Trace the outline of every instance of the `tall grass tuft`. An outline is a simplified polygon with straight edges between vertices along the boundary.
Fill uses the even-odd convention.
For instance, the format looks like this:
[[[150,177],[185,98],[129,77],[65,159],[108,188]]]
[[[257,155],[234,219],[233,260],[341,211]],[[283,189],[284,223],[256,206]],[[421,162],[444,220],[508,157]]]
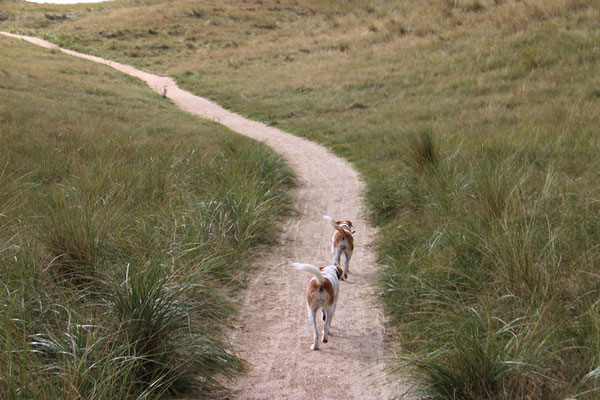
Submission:
[[[401,357],[402,365],[408,368],[408,376],[415,386],[403,395],[416,395],[424,399],[454,398],[459,399],[520,399],[534,393],[538,393],[539,388],[544,386],[543,379],[548,370],[540,359],[544,354],[536,339],[539,316],[522,317],[509,322],[490,316],[441,293],[437,293],[431,288],[424,288],[430,311],[422,314],[420,318],[428,318],[432,334],[424,339],[428,347],[435,350],[417,357]],[[513,388],[517,382],[523,388],[523,392],[515,392]],[[448,324],[454,327],[454,331],[450,332],[446,329]]]
[[[108,316],[115,319],[117,340],[123,344],[124,357],[132,361],[132,373],[138,386],[147,392],[151,390],[154,395],[187,393],[199,389],[205,390],[221,386],[214,377],[219,373],[229,376],[244,365],[212,335],[213,329],[207,329],[202,325],[208,322],[221,320],[228,311],[225,300],[211,293],[211,287],[188,277],[184,279],[165,273],[163,265],[158,264],[128,265],[125,281],[119,284],[113,282],[107,309]]]
[[[407,153],[410,157],[409,163],[415,171],[420,172],[427,169],[437,167],[439,163],[439,144],[435,141],[433,133],[431,129],[422,129],[409,140]]]
[[[82,198],[76,187],[69,188],[59,188],[48,195],[47,204],[40,207],[47,210],[47,215],[42,219],[39,239],[53,259],[52,268],[56,273],[58,279],[75,285],[89,283],[98,272],[94,269],[103,264],[104,253],[108,251],[111,241],[110,230],[117,222],[110,215],[100,201],[92,204]]]

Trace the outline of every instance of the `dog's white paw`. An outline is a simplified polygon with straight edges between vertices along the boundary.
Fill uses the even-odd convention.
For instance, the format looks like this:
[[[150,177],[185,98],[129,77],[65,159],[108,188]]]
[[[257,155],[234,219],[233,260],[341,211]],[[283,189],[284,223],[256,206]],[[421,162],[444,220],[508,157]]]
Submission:
[[[313,350],[318,350],[318,346],[316,344],[312,344],[314,345],[311,345],[310,349]]]

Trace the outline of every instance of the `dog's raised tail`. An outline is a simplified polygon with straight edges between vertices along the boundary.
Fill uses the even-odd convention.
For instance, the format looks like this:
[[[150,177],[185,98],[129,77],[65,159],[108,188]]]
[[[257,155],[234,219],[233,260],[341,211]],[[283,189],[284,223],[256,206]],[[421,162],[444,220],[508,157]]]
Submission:
[[[323,216],[323,218],[329,222],[334,228],[342,233],[343,233],[343,229],[339,226],[335,220],[329,216]]]
[[[298,270],[303,271],[305,271],[311,273],[319,282],[321,285],[324,281],[324,279],[320,269],[314,265],[302,263],[297,263],[295,262],[291,264]]]

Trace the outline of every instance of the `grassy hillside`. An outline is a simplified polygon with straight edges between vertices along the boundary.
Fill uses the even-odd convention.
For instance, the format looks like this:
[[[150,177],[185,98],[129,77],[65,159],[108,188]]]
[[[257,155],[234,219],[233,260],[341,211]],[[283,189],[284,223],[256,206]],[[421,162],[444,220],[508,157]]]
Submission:
[[[290,207],[287,192],[293,178],[281,160],[265,147],[180,111],[138,81],[113,70],[0,36],[0,288],[0,399],[100,399],[151,398],[214,389],[244,366],[219,336],[231,308],[229,297],[240,284],[255,255],[274,239],[275,226]]]
[[[600,253],[599,197],[600,55],[600,4],[591,0],[484,0],[364,1],[272,0],[237,2],[179,1],[114,2],[92,6],[62,7],[0,2],[0,28],[46,37],[65,46],[105,56],[175,77],[182,86],[245,114],[325,144],[355,163],[368,183],[367,200],[373,221],[383,229],[378,241],[380,261],[385,265],[381,289],[386,311],[406,353],[397,360],[401,369],[409,368],[423,398],[499,399],[596,398],[599,392],[600,332],[598,301]]]

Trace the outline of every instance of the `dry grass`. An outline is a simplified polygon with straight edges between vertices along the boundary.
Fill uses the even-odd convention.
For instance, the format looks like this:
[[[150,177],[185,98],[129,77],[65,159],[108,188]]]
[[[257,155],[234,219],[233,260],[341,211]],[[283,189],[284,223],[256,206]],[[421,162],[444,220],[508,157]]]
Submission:
[[[330,146],[337,153],[354,162],[368,182],[367,200],[374,219],[385,232],[379,243],[380,260],[387,265],[382,284],[387,313],[401,331],[405,348],[410,348],[419,386],[426,382],[430,391],[422,396],[441,397],[460,392],[464,398],[593,398],[598,390],[598,259],[598,128],[600,124],[600,36],[598,3],[590,0],[483,0],[367,1],[331,2],[314,0],[234,2],[184,1],[122,2],[93,6],[63,7],[0,3],[0,28],[51,36],[58,43],[175,76],[181,85],[237,111]],[[424,132],[429,134],[435,147],[411,139]],[[49,21],[46,12],[68,16],[66,20]],[[465,330],[474,333],[468,342],[455,333]]]

